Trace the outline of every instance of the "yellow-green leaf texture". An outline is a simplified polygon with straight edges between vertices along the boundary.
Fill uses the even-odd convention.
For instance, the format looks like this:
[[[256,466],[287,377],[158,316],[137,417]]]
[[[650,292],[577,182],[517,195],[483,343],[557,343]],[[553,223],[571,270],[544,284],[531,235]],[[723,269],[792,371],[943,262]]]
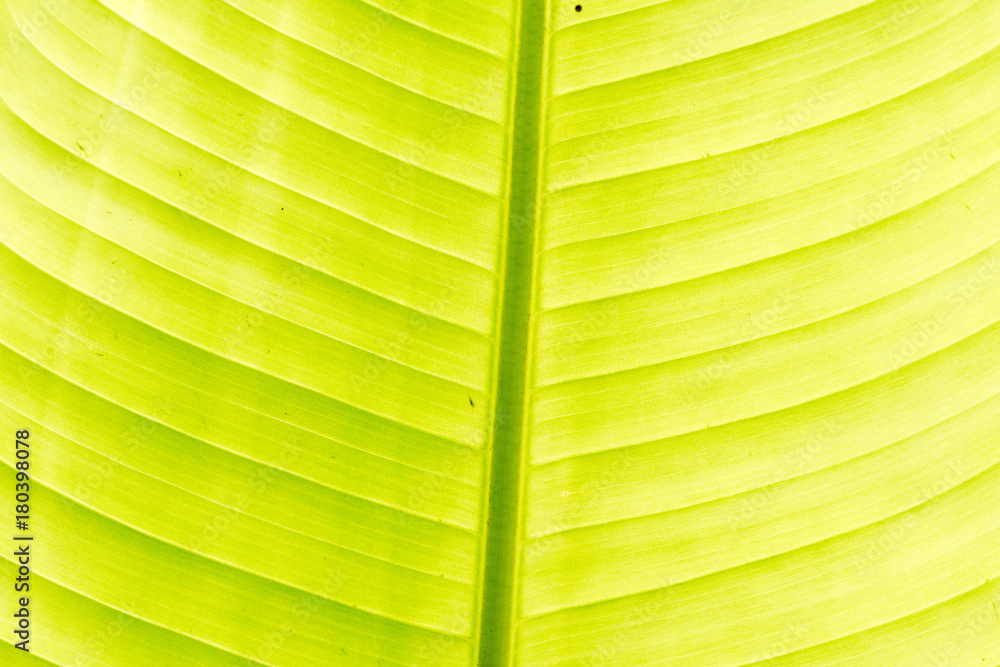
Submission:
[[[14,431],[31,429],[32,653],[14,649],[14,547],[3,549],[1,664],[16,666],[586,666],[1000,665],[1000,223],[1000,0],[22,0],[0,0],[0,417],[5,541],[13,529]]]

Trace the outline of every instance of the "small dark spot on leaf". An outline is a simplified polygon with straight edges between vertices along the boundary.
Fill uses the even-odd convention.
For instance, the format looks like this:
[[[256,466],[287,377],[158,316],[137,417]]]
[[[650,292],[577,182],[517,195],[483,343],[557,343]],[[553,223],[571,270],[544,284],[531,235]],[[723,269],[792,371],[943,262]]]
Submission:
[[[579,5],[579,4],[575,6],[575,11],[577,12],[581,12],[582,10],[582,5]]]
[[[86,155],[87,154],[86,151],[82,145],[78,142],[77,141],[76,145],[79,149],[82,152]]]
[[[469,400],[470,406],[475,407],[475,405],[470,395]]]

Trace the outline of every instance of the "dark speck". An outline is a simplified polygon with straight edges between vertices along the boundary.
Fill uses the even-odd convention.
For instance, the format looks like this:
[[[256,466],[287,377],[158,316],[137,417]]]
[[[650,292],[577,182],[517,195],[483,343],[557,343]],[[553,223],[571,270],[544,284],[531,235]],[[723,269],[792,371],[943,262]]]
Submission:
[[[470,395],[469,400],[470,406],[475,407],[475,405]]]
[[[575,7],[575,11],[577,12],[581,12],[582,10],[582,5],[576,5]]]

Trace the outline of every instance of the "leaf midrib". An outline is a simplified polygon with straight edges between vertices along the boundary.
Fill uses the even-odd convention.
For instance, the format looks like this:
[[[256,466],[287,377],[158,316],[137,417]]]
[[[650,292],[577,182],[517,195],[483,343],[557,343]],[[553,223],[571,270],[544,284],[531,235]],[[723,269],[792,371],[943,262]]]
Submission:
[[[501,284],[497,328],[498,351],[494,362],[495,394],[492,437],[488,457],[481,597],[481,612],[475,642],[480,667],[512,665],[521,528],[521,503],[527,432],[526,420],[535,275],[535,249],[541,204],[541,156],[544,94],[548,87],[546,78],[548,13],[547,0],[518,0],[513,47],[514,61],[508,115],[510,129],[507,159],[509,169],[505,194],[504,244],[501,250]]]

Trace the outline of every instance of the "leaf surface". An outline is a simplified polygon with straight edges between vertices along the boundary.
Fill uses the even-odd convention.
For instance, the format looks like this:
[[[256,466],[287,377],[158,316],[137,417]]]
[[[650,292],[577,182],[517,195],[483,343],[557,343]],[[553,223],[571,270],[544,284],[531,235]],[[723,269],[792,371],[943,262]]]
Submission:
[[[1000,2],[996,0],[667,0],[540,1],[3,0],[0,6],[0,426],[31,431],[32,653],[3,646],[5,664],[42,665],[887,665],[1000,664],[1000,502]],[[4,555],[5,581],[16,577],[16,559]]]

